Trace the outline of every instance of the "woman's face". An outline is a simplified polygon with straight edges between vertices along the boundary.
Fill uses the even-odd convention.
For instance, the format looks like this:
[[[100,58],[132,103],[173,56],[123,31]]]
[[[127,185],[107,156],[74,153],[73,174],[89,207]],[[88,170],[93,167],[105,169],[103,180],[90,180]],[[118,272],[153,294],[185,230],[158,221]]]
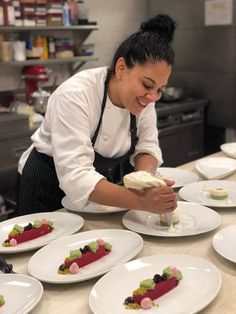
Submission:
[[[171,71],[171,66],[164,61],[157,61],[156,63],[152,63],[143,65],[135,65],[132,69],[128,69],[123,58],[121,58],[117,61],[116,72],[116,76],[118,84],[117,93],[117,105],[121,107],[125,108],[135,115],[140,114],[143,109],[151,103],[159,100],[162,94],[162,90],[167,84]]]

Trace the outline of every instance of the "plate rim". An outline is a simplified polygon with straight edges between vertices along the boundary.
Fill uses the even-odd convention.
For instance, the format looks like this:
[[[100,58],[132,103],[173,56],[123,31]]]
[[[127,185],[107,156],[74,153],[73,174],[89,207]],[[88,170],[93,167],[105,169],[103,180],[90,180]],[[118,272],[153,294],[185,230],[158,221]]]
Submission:
[[[216,246],[217,241],[216,239],[220,234],[221,233],[227,230],[228,229],[235,228],[236,230],[236,224],[228,226],[224,228],[223,228],[216,233],[212,239],[212,245],[215,251],[222,257],[226,259],[231,262],[236,263],[236,258],[234,259],[230,258],[225,255],[224,256]]]
[[[224,143],[220,145],[220,148],[221,150],[225,155],[235,159],[236,157],[236,152],[235,154],[235,155],[234,155],[229,152],[226,152],[228,151],[224,149],[223,146],[230,145],[231,144],[235,144],[236,147],[236,142],[230,142],[228,143]]]
[[[65,235],[59,237],[66,237],[77,232],[82,228],[84,224],[84,220],[82,216],[74,214],[74,213],[63,212],[59,212],[55,211],[56,212],[49,212],[35,213],[16,217],[0,222],[0,227],[10,221],[10,224],[12,220],[16,220],[23,217],[35,215],[35,216],[40,215],[42,216],[46,214],[47,215],[54,215],[58,216],[67,215],[71,215],[77,216],[78,220],[80,220],[80,224],[76,225],[69,231],[67,231]],[[9,250],[8,250],[0,245],[0,253],[3,254],[13,254],[30,251],[33,250],[40,248],[58,239],[56,238],[49,241],[47,241],[28,247],[14,247],[13,249]]]
[[[26,314],[30,312],[30,311],[36,307],[41,300],[43,296],[44,290],[42,283],[37,279],[28,275],[22,274],[7,274],[3,273],[5,274],[0,274],[3,275],[5,277],[11,277],[16,278],[16,276],[19,277],[23,277],[28,279],[32,281],[36,284],[37,284],[40,290],[40,294],[36,300],[31,304],[29,308],[26,309],[26,311],[22,311],[18,313],[21,314]]]
[[[124,267],[126,264],[139,261],[145,261],[152,258],[157,257],[163,258],[164,257],[176,257],[192,258],[198,259],[205,263],[206,263],[212,267],[218,276],[219,283],[217,288],[214,294],[211,299],[206,302],[205,303],[201,308],[196,311],[194,311],[188,314],[193,314],[197,313],[203,309],[207,306],[215,299],[219,292],[222,286],[222,276],[219,269],[210,261],[201,257],[193,255],[185,254],[155,254],[148,256],[139,258],[128,262],[122,265],[119,265],[115,268],[106,274],[95,283],[90,291],[89,296],[89,307],[91,311],[95,314],[101,314],[98,312],[94,311],[94,310],[91,306],[91,302],[92,294],[97,285],[103,280],[105,276],[106,278],[111,272],[120,270],[119,269],[119,268]]]
[[[196,182],[200,179],[199,178],[198,174],[197,174],[194,172],[190,170],[180,168],[170,167],[162,167],[162,166],[158,168],[158,172],[160,170],[161,173],[161,169],[170,169],[177,172],[184,172],[190,174],[194,177],[195,177],[194,181],[190,182],[193,183],[191,182]],[[174,183],[173,188],[179,188],[185,185],[185,184],[183,185],[180,184],[176,185]],[[189,183],[185,183],[187,184]]]
[[[27,270],[30,275],[34,278],[43,282],[55,284],[68,284],[86,281],[97,277],[105,274],[120,264],[123,264],[131,260],[140,253],[143,247],[143,243],[144,241],[142,237],[136,232],[130,230],[122,229],[116,228],[118,229],[100,229],[90,230],[71,235],[65,238],[60,239],[53,242],[43,247],[32,255],[28,262],[27,266]],[[80,279],[76,277],[71,277],[71,279],[66,281],[50,280],[48,280],[42,277],[40,278],[35,276],[35,274],[29,269],[30,267],[30,263],[32,263],[32,259],[36,256],[47,247],[55,245],[64,240],[64,241],[70,239],[70,238],[80,236],[86,234],[91,234],[97,232],[108,232],[113,233],[114,231],[117,232],[127,233],[131,234],[135,237],[140,241],[139,246],[135,248],[130,252],[128,253],[126,257],[118,262],[118,264],[110,265],[107,269],[95,274],[93,274],[85,278]]]
[[[192,234],[186,234],[182,235],[178,233],[171,233],[163,235],[158,235],[136,231],[127,227],[124,222],[125,216],[129,216],[127,215],[131,212],[139,212],[136,210],[129,210],[122,218],[122,222],[123,224],[127,229],[132,231],[138,233],[150,236],[159,237],[174,238],[178,238],[194,236],[205,233],[210,232],[218,228],[221,224],[222,222],[222,218],[220,214],[208,207],[197,203],[184,201],[179,201],[176,203],[180,204],[179,203],[187,205],[191,205],[204,207],[207,210],[213,214],[217,217],[218,221],[217,225],[206,231]]]
[[[195,161],[195,167],[200,174],[205,178],[209,180],[215,180],[219,179],[224,178],[232,174],[236,171],[236,160],[232,158],[228,157],[223,157],[219,156],[221,157],[208,157],[200,158],[200,159]],[[209,176],[203,172],[199,165],[200,162],[204,160],[204,161],[208,159],[226,159],[231,160],[234,164],[235,162],[235,167],[234,169],[224,173],[217,176]]]
[[[226,205],[221,204],[217,205],[213,205],[196,201],[195,199],[195,201],[185,198],[180,194],[182,194],[184,189],[188,188],[189,185],[198,184],[202,184],[204,182],[208,182],[219,181],[220,185],[223,182],[231,183],[236,185],[236,183],[235,181],[227,180],[221,180],[215,179],[217,180],[203,180],[196,182],[190,183],[182,187],[178,192],[179,195],[182,201],[183,200],[189,202],[198,204],[202,205],[206,207],[215,208],[235,208],[236,206],[236,205]]]
[[[67,196],[64,196],[61,201],[61,203],[64,209],[65,208],[68,212],[77,213],[94,214],[100,214],[98,215],[103,214],[101,215],[107,214],[111,214],[113,213],[126,211],[129,209],[125,208],[112,206],[109,207],[120,209],[119,210],[109,211],[89,211],[82,209],[80,209],[76,210],[65,207],[63,203],[65,202],[65,199],[68,199],[70,203],[71,202]]]

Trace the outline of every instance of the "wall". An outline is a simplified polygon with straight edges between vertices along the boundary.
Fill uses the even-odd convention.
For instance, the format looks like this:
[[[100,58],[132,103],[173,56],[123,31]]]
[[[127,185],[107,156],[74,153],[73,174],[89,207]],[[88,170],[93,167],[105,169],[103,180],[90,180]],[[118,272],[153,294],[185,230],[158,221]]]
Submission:
[[[100,29],[92,32],[87,39],[85,43],[95,43],[95,54],[99,59],[98,61],[88,62],[83,68],[102,66],[109,64],[112,58],[115,49],[121,41],[127,37],[131,33],[137,30],[141,22],[147,18],[147,6],[148,2],[144,0],[84,0],[89,10],[89,19],[92,21],[97,21]],[[0,67],[0,91],[9,90],[17,90],[20,85],[20,68],[15,68],[5,67]],[[50,66],[53,71],[53,76],[58,75],[58,84],[64,80],[69,76],[68,67],[65,65],[59,67],[57,66]],[[52,82],[53,77],[51,79]]]
[[[234,20],[232,25],[222,26],[204,26],[204,0],[149,0],[149,6],[148,10],[150,15],[154,12],[165,13],[169,14],[176,20],[178,25],[174,44],[174,48],[176,52],[176,60],[174,69],[170,84],[182,86],[186,87],[193,91],[194,95],[209,98],[210,104],[208,115],[208,124],[220,127],[231,128],[236,128],[236,95],[235,91],[236,77],[236,68],[235,64],[236,56],[236,29],[235,22],[236,0],[233,0],[234,7],[233,12]]]

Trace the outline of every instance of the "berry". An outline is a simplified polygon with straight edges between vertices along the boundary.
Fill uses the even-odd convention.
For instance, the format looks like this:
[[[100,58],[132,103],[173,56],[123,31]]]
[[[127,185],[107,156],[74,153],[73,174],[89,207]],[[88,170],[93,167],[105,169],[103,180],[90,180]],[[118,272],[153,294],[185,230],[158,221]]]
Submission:
[[[59,268],[59,271],[63,271],[62,272],[66,270],[67,269],[69,268],[64,264],[61,264]]]
[[[90,250],[89,249],[89,248],[86,244],[83,249],[82,247],[81,250],[80,248],[81,253],[85,253]]]
[[[131,303],[134,303],[133,297],[130,296],[126,298],[124,302],[125,305],[127,305]]]
[[[158,275],[160,274],[155,274],[153,278],[154,283],[158,283],[162,281],[162,276]]]
[[[28,225],[24,227],[24,231],[30,230],[33,229],[33,226],[30,222]]]
[[[166,274],[164,274],[166,273],[162,274],[161,279],[162,277],[163,282],[164,281],[168,279]]]

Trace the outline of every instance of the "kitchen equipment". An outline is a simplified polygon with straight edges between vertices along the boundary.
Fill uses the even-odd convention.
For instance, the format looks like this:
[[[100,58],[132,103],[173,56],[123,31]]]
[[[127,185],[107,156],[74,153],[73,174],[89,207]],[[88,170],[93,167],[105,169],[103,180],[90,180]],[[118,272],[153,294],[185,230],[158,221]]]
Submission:
[[[45,114],[50,93],[40,88],[37,91],[33,92],[30,96],[30,104],[32,104],[34,108],[34,111],[41,114]]]
[[[13,266],[12,264],[8,264],[5,259],[1,256],[0,257],[0,271],[2,271],[4,273],[16,273],[13,270]]]
[[[47,102],[50,95],[50,93],[42,89],[41,85],[49,80],[49,76],[51,72],[52,71],[44,66],[39,65],[41,66],[36,65],[38,66],[28,66],[23,68],[22,73],[22,77],[25,82],[26,98],[26,102],[31,104],[34,106],[34,110],[39,113],[44,114],[46,110]]]
[[[40,83],[44,83],[48,81],[49,79],[49,75],[51,72],[52,71],[44,66],[38,65],[36,66],[28,66],[23,68],[22,73],[22,78],[25,82],[26,93],[26,97],[28,98],[30,94],[37,90]]]
[[[164,161],[163,166],[168,167],[175,167],[179,165],[199,158],[204,155],[204,130],[205,108],[208,104],[208,99],[187,98],[176,102],[156,102],[157,121],[157,125],[159,132],[159,142],[162,152]]]
[[[183,88],[175,87],[165,87],[162,94],[161,101],[169,102],[176,101],[180,100],[184,95],[184,90]]]

